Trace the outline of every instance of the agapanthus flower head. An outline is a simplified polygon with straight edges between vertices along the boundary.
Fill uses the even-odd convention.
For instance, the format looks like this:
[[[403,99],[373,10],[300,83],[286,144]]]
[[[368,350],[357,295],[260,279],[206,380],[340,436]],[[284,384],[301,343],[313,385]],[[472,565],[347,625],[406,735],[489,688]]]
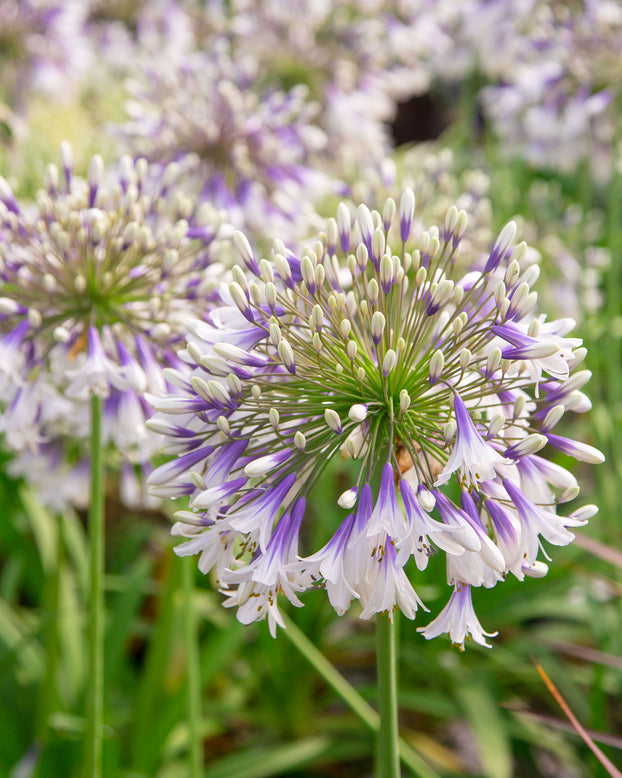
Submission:
[[[536,2],[528,4],[519,37],[521,44],[498,83],[483,89],[481,93],[483,107],[508,154],[522,157],[534,166],[556,169],[566,173],[576,171],[580,163],[587,164],[598,179],[605,180],[611,175],[615,153],[617,95],[622,73],[619,52],[622,45],[622,12],[618,4],[606,2],[580,4],[571,8],[565,3]]]
[[[271,259],[256,259],[242,234],[235,237],[243,264],[234,270],[234,281],[221,289],[222,306],[192,326],[181,359],[194,368],[192,378],[176,377],[186,396],[151,398],[159,412],[152,422],[159,430],[170,429],[168,450],[179,455],[150,476],[157,496],[189,496],[189,510],[179,511],[174,533],[188,538],[176,549],[180,555],[199,554],[201,570],[216,568],[219,584],[244,623],[267,616],[273,630],[280,621],[277,598],[281,593],[298,607],[303,589],[323,585],[338,614],[359,599],[362,619],[398,608],[411,619],[422,605],[404,569],[411,556],[422,570],[439,549],[445,551],[448,583],[456,588],[455,603],[428,629],[427,636],[446,630],[459,645],[468,631],[480,643],[484,634],[470,609],[469,587],[492,587],[511,572],[518,578],[541,574],[540,540],[563,546],[574,537],[568,527],[583,525],[589,510],[558,516],[556,505],[577,497],[578,483],[568,471],[541,458],[541,449],[556,449],[589,462],[602,461],[601,452],[552,432],[566,410],[585,410],[590,404],[580,390],[589,373],[577,369],[585,355],[579,339],[568,337],[571,320],[548,321],[535,313],[534,273],[522,266],[526,245],[517,242],[517,226],[511,221],[490,244],[486,258],[460,256],[459,248],[467,228],[467,213],[452,207],[441,225],[417,232],[414,228],[415,193],[406,188],[397,203],[390,197],[379,212],[362,205],[353,213],[343,202],[319,239],[297,256],[277,241]],[[331,458],[345,455],[355,460],[357,473],[349,489],[336,498],[334,534],[319,551],[297,547],[307,508]]]
[[[76,82],[76,76],[83,74],[90,59],[84,27],[85,4],[71,0],[63,2],[56,0],[0,0],[0,62],[3,77],[0,86],[0,96],[15,107],[23,108],[25,94],[32,88],[60,97],[65,96],[72,83]]]
[[[318,106],[307,99],[307,88],[299,86],[287,92],[265,88],[257,62],[245,56],[234,57],[224,38],[212,40],[210,51],[190,51],[181,62],[150,62],[132,84],[132,100],[127,104],[131,120],[120,126],[119,133],[130,150],[156,162],[181,161],[188,170],[190,179],[196,182],[202,199],[227,210],[231,221],[259,236],[305,232],[315,217],[311,205],[320,196],[330,191],[332,183],[328,177],[309,166],[311,156],[325,147],[325,135],[315,123]]]
[[[145,418],[152,412],[142,399],[142,391],[163,391],[162,364],[179,365],[173,351],[182,341],[186,319],[206,313],[217,267],[211,267],[209,249],[223,217],[207,204],[198,208],[176,187],[177,165],[170,165],[164,173],[152,170],[144,159],[125,158],[106,172],[101,157],[91,158],[86,179],[75,175],[69,146],[62,145],[62,172],[50,164],[34,205],[20,205],[4,179],[0,179],[0,375],[3,409],[0,426],[11,449],[35,451],[61,434],[88,439],[88,398],[92,392],[105,398],[105,434],[121,453],[145,464],[157,447],[156,437],[145,428]]]

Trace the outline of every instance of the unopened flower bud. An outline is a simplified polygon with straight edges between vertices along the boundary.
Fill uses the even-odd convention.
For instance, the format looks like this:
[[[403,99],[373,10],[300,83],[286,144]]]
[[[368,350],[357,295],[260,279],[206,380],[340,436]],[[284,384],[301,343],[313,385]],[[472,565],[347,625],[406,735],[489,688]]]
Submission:
[[[439,378],[440,378],[444,368],[444,353],[438,348],[431,357],[429,369],[429,379],[431,384],[433,385],[438,382]]]
[[[324,413],[325,419],[328,426],[337,434],[341,434],[342,430],[341,420],[337,412],[333,409],[327,408]]]
[[[393,370],[397,363],[397,356],[396,352],[392,349],[388,349],[383,359],[382,371],[385,378]]]

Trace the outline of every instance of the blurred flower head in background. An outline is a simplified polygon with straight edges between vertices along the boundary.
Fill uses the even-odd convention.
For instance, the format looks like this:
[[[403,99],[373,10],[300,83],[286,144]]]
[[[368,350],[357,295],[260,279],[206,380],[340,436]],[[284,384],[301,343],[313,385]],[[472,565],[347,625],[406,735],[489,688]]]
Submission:
[[[62,171],[50,164],[34,205],[19,205],[5,180],[0,178],[0,366],[3,404],[0,425],[9,447],[20,454],[12,469],[29,477],[32,460],[40,457],[50,464],[48,480],[55,477],[54,461],[64,466],[60,438],[84,442],[89,436],[88,398],[92,392],[105,398],[104,424],[106,439],[113,445],[118,457],[145,466],[158,448],[158,439],[146,430],[145,419],[152,413],[142,398],[142,391],[164,391],[161,365],[178,363],[173,351],[180,343],[187,318],[207,312],[218,266],[212,266],[209,249],[219,230],[223,216],[207,204],[198,207],[175,186],[179,171],[174,163],[156,175],[145,160],[122,159],[119,165],[106,171],[100,156],[91,159],[86,180],[74,174],[70,146],[62,146]],[[73,458],[79,460],[85,453],[74,444]]]
[[[300,85],[286,92],[262,85],[260,68],[252,58],[232,56],[225,38],[214,41],[209,52],[193,51],[172,66],[169,61],[153,61],[131,85],[132,99],[127,106],[132,119],[117,129],[128,149],[154,162],[165,163],[176,161],[183,165],[189,180],[194,182],[199,198],[227,211],[230,220],[238,226],[244,226],[257,236],[285,235],[289,238],[304,235],[316,218],[313,203],[337,187],[330,176],[311,164],[312,157],[326,148],[326,137],[315,122],[319,106],[308,100],[306,87]]]
[[[0,99],[17,109],[23,109],[26,104],[26,96],[32,90],[63,99],[68,96],[92,63],[91,54],[85,29],[85,4],[72,0],[61,2],[54,0],[0,0],[0,71],[2,75],[0,86]]]

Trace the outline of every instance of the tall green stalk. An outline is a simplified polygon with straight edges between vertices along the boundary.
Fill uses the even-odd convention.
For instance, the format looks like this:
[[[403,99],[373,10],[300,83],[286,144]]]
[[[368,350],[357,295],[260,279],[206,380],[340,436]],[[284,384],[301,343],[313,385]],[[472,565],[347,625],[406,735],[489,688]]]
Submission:
[[[380,728],[378,736],[376,778],[400,778],[399,746],[398,708],[397,697],[397,669],[396,632],[395,621],[389,619],[386,613],[379,613],[376,617],[377,669],[377,677],[380,719]]]
[[[286,614],[282,614],[286,628],[283,633],[341,698],[361,721],[375,733],[380,731],[380,716],[375,710],[317,648]],[[400,757],[404,765],[420,778],[440,778],[439,774],[428,765],[405,741],[400,739],[398,744]]]
[[[85,778],[101,778],[103,774],[103,718],[104,662],[103,644],[104,632],[104,559],[105,539],[104,502],[104,472],[102,434],[102,399],[94,394],[91,399],[91,413],[90,478],[91,490],[88,520],[89,558],[89,619],[88,642],[88,678],[86,743]]]
[[[203,763],[201,751],[200,728],[201,706],[201,689],[200,668],[197,637],[196,614],[194,604],[194,594],[193,577],[196,563],[192,557],[182,559],[183,575],[182,581],[184,601],[183,612],[185,653],[186,653],[187,714],[189,733],[189,778],[203,778]]]
[[[59,706],[58,681],[57,674],[59,651],[59,635],[61,627],[59,610],[61,582],[64,548],[61,526],[61,518],[55,515],[50,517],[56,534],[55,543],[55,554],[50,558],[45,566],[47,584],[44,592],[46,603],[44,629],[44,640],[46,673],[41,686],[41,694],[39,702],[39,710],[38,731],[40,739],[45,743],[48,737],[49,717]]]

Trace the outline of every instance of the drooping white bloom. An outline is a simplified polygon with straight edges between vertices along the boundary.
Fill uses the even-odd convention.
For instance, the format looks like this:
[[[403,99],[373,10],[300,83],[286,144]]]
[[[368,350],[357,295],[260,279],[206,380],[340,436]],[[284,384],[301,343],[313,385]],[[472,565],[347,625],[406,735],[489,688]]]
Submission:
[[[438,616],[426,626],[417,629],[428,640],[447,632],[453,644],[463,650],[465,641],[471,639],[480,645],[488,648],[492,647],[484,638],[489,637],[495,637],[498,633],[488,633],[484,631],[475,613],[472,603],[470,584],[457,583],[448,603]]]

